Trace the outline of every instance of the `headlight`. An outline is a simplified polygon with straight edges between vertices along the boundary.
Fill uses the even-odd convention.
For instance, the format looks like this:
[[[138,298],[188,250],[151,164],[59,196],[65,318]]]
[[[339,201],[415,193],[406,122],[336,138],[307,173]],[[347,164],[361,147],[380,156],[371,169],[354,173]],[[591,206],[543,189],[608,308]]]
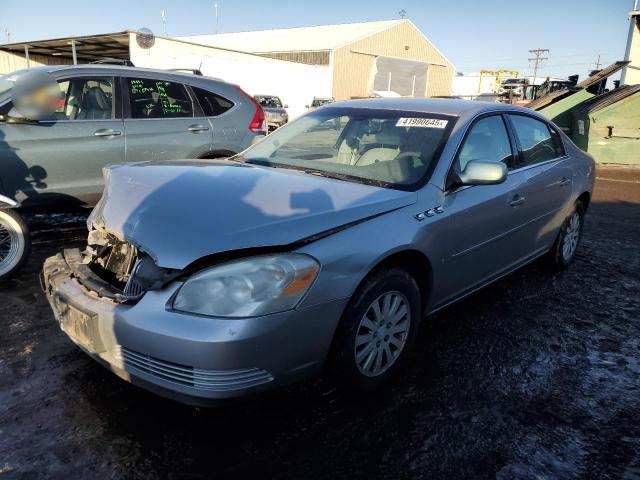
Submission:
[[[183,284],[174,299],[173,306],[175,310],[212,316],[241,318],[270,314],[295,308],[315,279],[319,269],[319,263],[310,256],[300,254],[282,254],[278,255],[258,256],[228,263],[206,269],[194,275]]]

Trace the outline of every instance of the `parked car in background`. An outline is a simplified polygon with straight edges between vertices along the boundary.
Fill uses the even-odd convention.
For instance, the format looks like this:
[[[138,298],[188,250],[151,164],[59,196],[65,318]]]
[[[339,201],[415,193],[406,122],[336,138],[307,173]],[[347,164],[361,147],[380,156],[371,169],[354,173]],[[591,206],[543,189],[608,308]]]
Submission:
[[[260,104],[265,112],[268,130],[271,131],[276,129],[282,126],[288,122],[289,118],[287,111],[288,105],[284,105],[278,96],[270,95],[254,95],[255,100]]]
[[[163,395],[193,404],[265,390],[318,374],[326,367],[345,388],[367,390],[384,384],[408,355],[423,318],[545,254],[561,269],[574,260],[594,182],[594,162],[543,116],[517,107],[456,100],[378,99],[343,102],[318,108],[229,160],[137,163],[105,169],[108,188],[88,220],[89,232],[86,252],[67,250],[46,260],[43,271],[46,294],[61,328],[90,355],[125,379]]]
[[[232,156],[248,147],[256,137],[266,134],[265,114],[257,102],[235,85],[207,77],[163,71],[110,65],[79,65],[75,66],[49,66],[15,72],[0,78],[0,194],[22,203],[24,207],[59,207],[69,205],[94,205],[103,190],[102,168],[106,165],[134,161],[159,161],[181,158],[211,158]],[[14,107],[12,95],[14,86],[36,74],[51,76],[58,90],[53,112],[48,118],[27,118]]]
[[[308,110],[312,110],[336,101],[333,98],[329,97],[314,97],[314,98],[310,105],[305,106]]]
[[[502,98],[508,99],[511,95],[511,98],[518,98],[522,96],[526,87],[529,83],[528,79],[524,78],[510,78],[503,80],[499,88],[498,93]]]

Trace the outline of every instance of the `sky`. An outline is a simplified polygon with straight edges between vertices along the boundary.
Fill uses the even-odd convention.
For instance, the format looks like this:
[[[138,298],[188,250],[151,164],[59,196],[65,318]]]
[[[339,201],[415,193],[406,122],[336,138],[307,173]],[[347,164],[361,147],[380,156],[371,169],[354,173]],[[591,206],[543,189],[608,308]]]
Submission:
[[[588,71],[594,69],[599,55],[601,67],[623,59],[629,23],[627,13],[632,9],[634,0],[385,0],[317,0],[311,1],[255,0],[112,0],[106,2],[31,0],[0,0],[0,43],[7,43],[6,30],[10,32],[10,42],[25,41],[85,34],[105,33],[147,27],[160,36],[164,33],[161,11],[165,11],[167,36],[178,36],[215,33],[215,4],[218,4],[218,29],[220,33],[228,32],[379,20],[400,18],[400,10],[453,62],[459,72],[468,73],[484,69],[503,69],[518,70],[521,75],[532,75],[529,50],[539,48],[550,49],[537,75],[564,77],[576,73],[583,79]]]

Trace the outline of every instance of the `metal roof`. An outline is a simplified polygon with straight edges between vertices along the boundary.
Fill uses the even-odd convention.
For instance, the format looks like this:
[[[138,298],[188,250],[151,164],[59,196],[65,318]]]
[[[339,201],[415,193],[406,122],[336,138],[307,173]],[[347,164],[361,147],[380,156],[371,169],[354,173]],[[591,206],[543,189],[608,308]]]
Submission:
[[[31,41],[7,44],[0,44],[0,50],[7,51],[19,54],[24,54],[26,45],[30,55],[50,55],[63,58],[73,58],[71,43],[75,42],[76,53],[78,61],[87,62],[102,59],[106,57],[117,58],[129,58],[129,31],[112,33],[51,39]]]
[[[257,53],[303,51],[318,51],[333,50],[400,24],[409,20],[401,19],[399,20],[392,20],[304,27],[219,34],[178,37],[184,40],[205,45]]]
[[[620,70],[630,63],[630,61],[617,61],[609,66],[598,71],[584,80],[582,82],[578,83],[577,87],[587,88],[597,83],[603,79],[606,78]]]
[[[557,91],[533,101],[527,107],[534,110],[539,110],[566,97],[578,91],[586,89],[617,72],[631,62],[628,61],[617,61],[611,65],[600,70],[579,83],[574,87]]]
[[[640,92],[640,85],[625,85],[601,95],[594,97],[580,106],[582,107],[574,113],[588,114],[597,111],[614,104],[624,99]]]

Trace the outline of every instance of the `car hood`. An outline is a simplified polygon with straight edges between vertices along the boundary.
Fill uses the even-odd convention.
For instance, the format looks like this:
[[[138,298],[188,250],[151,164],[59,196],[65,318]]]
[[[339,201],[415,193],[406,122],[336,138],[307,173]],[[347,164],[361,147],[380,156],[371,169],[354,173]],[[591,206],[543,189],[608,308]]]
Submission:
[[[105,172],[106,187],[102,198],[88,220],[88,228],[104,228],[121,240],[130,242],[153,257],[159,267],[182,269],[200,258],[216,253],[248,248],[283,246],[415,203],[416,193],[396,190],[332,179],[290,170],[263,167],[231,161],[207,160],[158,163],[147,162],[106,167]]]

